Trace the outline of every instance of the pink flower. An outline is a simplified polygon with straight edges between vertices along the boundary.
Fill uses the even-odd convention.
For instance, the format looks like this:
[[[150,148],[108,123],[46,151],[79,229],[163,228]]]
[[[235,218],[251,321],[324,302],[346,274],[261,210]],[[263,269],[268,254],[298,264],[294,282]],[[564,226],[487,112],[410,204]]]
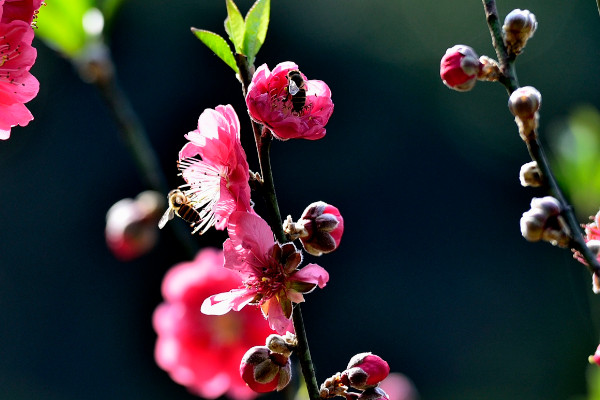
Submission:
[[[473,88],[477,80],[477,74],[481,68],[481,64],[476,53],[471,47],[464,45],[457,45],[448,49],[441,60],[440,67],[440,75],[445,85],[452,89],[459,91],[467,91]]]
[[[14,20],[20,20],[25,22],[31,24],[36,16],[43,0],[4,0],[0,2],[2,6],[0,23],[8,23]]]
[[[255,304],[260,306],[263,313],[268,319],[270,327],[281,335],[288,331],[293,332],[293,325],[291,319],[293,303],[304,302],[303,294],[311,291],[318,285],[321,289],[325,286],[329,278],[327,271],[316,264],[309,264],[301,269],[296,269],[302,260],[302,256],[292,243],[280,244],[275,241],[271,230],[266,222],[257,215],[243,212],[237,212],[231,215],[228,229],[230,238],[224,242],[225,267],[239,273],[242,277],[243,285],[228,292],[216,294],[206,299],[202,305],[202,312],[207,314],[222,315],[232,310],[238,311],[248,304]]]
[[[256,121],[269,127],[275,136],[282,140],[294,138],[302,138],[312,140],[321,139],[326,133],[325,127],[333,111],[330,88],[323,82],[318,80],[307,80],[305,76],[298,71],[298,66],[292,62],[284,62],[277,65],[271,73],[265,63],[256,70],[246,96],[246,102],[251,117]],[[289,78],[290,71],[296,76],[293,80]],[[304,106],[302,99],[305,95],[305,102]]]
[[[202,301],[215,290],[224,290],[240,283],[238,275],[223,268],[223,252],[208,248],[200,251],[193,261],[180,263],[167,272],[162,285],[162,291],[165,302],[158,306],[153,316],[153,324],[158,336],[155,349],[155,357],[159,366],[168,372],[174,381],[185,386],[194,393],[208,399],[215,399],[225,394],[234,400],[248,400],[256,396],[239,375],[240,361],[249,348],[259,343],[263,343],[271,331],[259,311],[251,309],[225,316],[206,316],[199,311]]]
[[[16,125],[25,126],[34,118],[24,104],[33,99],[39,91],[39,82],[29,71],[35,61],[37,54],[36,49],[31,46],[34,33],[29,23],[18,19],[5,24],[3,17],[0,27],[0,139],[5,140],[10,137],[11,128]]]
[[[198,224],[193,232],[201,230],[201,234],[214,225],[216,229],[223,230],[227,227],[229,216],[235,211],[242,211],[253,212],[250,202],[249,169],[245,153],[241,145],[239,136],[240,126],[238,118],[231,105],[217,106],[215,110],[207,109],[199,116],[198,128],[185,136],[189,141],[182,149],[179,154],[179,166],[182,176],[187,183],[182,189],[195,209],[199,211],[203,221]],[[199,155],[201,159],[194,157]]]

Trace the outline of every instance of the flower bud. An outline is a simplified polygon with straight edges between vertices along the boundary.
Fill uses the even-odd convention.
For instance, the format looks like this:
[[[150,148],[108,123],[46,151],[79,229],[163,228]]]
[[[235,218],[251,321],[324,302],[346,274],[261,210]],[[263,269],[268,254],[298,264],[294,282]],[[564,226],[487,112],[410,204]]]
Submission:
[[[534,187],[539,187],[543,185],[543,182],[541,172],[536,161],[532,161],[523,165],[520,170],[520,181],[522,186],[527,187],[527,186]]]
[[[240,366],[240,373],[242,378],[250,388],[256,392],[264,393],[283,389],[291,381],[291,365],[289,358],[277,353],[272,352],[265,346],[256,346],[251,348],[247,351],[242,359]]]
[[[368,388],[361,393],[357,400],[390,400],[389,396],[387,394],[384,390],[379,387],[371,387],[373,388]]]
[[[537,21],[534,14],[527,10],[515,9],[506,16],[503,27],[504,37],[504,41],[509,54],[520,54],[526,43],[529,38],[532,37],[537,27]]]
[[[521,119],[533,119],[535,114],[539,110],[541,103],[541,95],[539,91],[533,87],[529,86],[517,88],[512,94],[509,99],[508,106],[513,115]]]
[[[344,221],[339,211],[336,207],[320,201],[311,204],[305,209],[300,219],[295,224],[292,220],[290,215],[284,223],[284,231],[290,240],[300,239],[305,250],[312,255],[319,256],[324,253],[329,253],[336,249],[340,243],[344,228]]]
[[[107,245],[116,258],[125,261],[134,259],[146,253],[155,246],[158,236],[157,224],[164,206],[164,200],[162,195],[153,191],[141,192],[135,199],[128,198],[120,200],[109,209],[106,216],[105,236]]]
[[[562,247],[568,246],[570,239],[566,225],[560,213],[562,208],[558,200],[550,196],[540,198],[533,198],[531,202],[531,209],[524,213],[520,221],[522,236],[527,240],[533,242],[541,240],[547,241],[554,245]]]
[[[478,73],[481,67],[480,62],[476,53],[471,47],[464,45],[457,45],[448,49],[441,60],[440,67],[440,76],[444,84],[450,88],[459,91],[467,91],[473,88],[476,82]]]
[[[361,390],[376,386],[389,375],[390,368],[387,362],[378,356],[368,352],[355,355],[350,361],[346,370],[341,373],[341,382],[345,385]]]
[[[561,211],[561,206],[559,201],[555,198],[551,196],[546,196],[542,198],[532,198],[530,205],[532,209],[540,209],[544,212],[547,217],[558,215]]]

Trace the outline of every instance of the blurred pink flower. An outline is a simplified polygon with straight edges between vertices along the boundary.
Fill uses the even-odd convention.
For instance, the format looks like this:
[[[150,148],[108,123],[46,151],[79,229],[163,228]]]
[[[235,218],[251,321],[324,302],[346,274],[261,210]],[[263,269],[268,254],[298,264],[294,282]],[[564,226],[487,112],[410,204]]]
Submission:
[[[245,153],[241,145],[239,136],[240,126],[238,117],[231,105],[224,106],[220,105],[214,109],[206,109],[199,117],[198,128],[185,136],[189,141],[182,149],[179,154],[179,166],[183,178],[188,183],[181,188],[190,201],[194,208],[198,210],[203,219],[195,229],[203,233],[214,225],[216,229],[223,230],[227,227],[229,217],[233,211],[242,211],[253,212],[250,201],[249,174],[249,169]],[[201,159],[194,157],[199,155]]]
[[[419,397],[417,390],[411,380],[401,373],[391,373],[380,383],[380,387],[388,394],[390,400],[417,400]]]
[[[280,334],[294,331],[291,319],[293,303],[304,302],[303,294],[311,291],[318,285],[321,289],[325,286],[329,278],[327,271],[316,264],[309,264],[301,269],[296,269],[302,260],[302,256],[293,243],[279,244],[274,240],[272,231],[266,222],[257,215],[243,212],[236,212],[231,215],[228,229],[230,238],[224,242],[225,267],[239,273],[243,281],[243,286],[228,292],[221,293],[208,297],[202,305],[202,312],[215,315],[223,315],[231,310],[238,311],[248,304],[257,304],[268,319],[270,327]]]
[[[236,400],[247,400],[255,397],[256,393],[246,386],[239,373],[240,361],[248,349],[264,341],[271,332],[262,315],[256,309],[247,309],[242,312],[223,316],[208,316],[200,313],[200,307],[204,299],[216,290],[225,290],[240,283],[239,275],[223,268],[223,252],[215,249],[208,248],[200,251],[193,261],[178,264],[166,273],[162,286],[162,291],[165,302],[158,306],[153,315],[153,325],[158,336],[155,349],[155,357],[158,365],[169,373],[174,381],[187,387],[191,392],[208,399],[214,399],[224,395]]]
[[[29,71],[35,61],[37,54],[36,49],[31,46],[34,35],[33,30],[29,23],[18,19],[5,24],[3,16],[0,25],[0,139],[5,140],[10,137],[11,128],[16,125],[25,126],[34,118],[24,104],[33,99],[39,91],[39,82]]]
[[[298,71],[298,66],[292,62],[284,62],[277,65],[271,73],[266,64],[261,65],[256,71],[253,77],[246,96],[246,102],[251,117],[256,121],[269,127],[277,138],[284,140],[295,138],[314,140],[322,138],[326,132],[325,127],[333,111],[333,104],[329,87],[321,80],[307,80],[304,75],[300,74],[304,82],[304,88],[291,84],[301,91],[296,96],[306,96],[305,104],[299,111],[294,110],[293,97],[290,93],[290,80],[288,76],[289,71]]]
[[[2,9],[0,12],[1,18],[0,23],[8,23],[14,20],[20,20],[25,22],[31,24],[36,16],[38,11],[42,3],[42,0],[0,0],[0,5],[2,5]]]

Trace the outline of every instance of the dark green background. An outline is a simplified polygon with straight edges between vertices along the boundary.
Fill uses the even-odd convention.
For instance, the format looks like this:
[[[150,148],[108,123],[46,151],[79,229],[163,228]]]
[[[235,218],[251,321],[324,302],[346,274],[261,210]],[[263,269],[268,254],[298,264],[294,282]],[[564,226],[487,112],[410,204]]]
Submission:
[[[297,217],[308,203],[321,199],[337,206],[345,217],[346,230],[339,251],[315,260],[332,275],[328,286],[309,295],[303,309],[319,382],[343,369],[353,353],[372,351],[388,360],[393,370],[409,375],[425,400],[565,399],[584,394],[587,357],[597,347],[597,298],[590,302],[590,277],[568,252],[543,244],[528,244],[520,235],[519,218],[529,207],[530,198],[544,193],[519,186],[518,170],[529,158],[506,106],[507,94],[500,85],[479,82],[473,91],[463,94],[448,90],[439,79],[439,58],[454,44],[469,44],[480,54],[494,56],[481,2],[419,0],[273,1],[271,26],[256,64],[295,61],[309,78],[327,81],[336,107],[323,140],[278,142],[273,145],[274,173],[282,214]],[[115,124],[96,90],[80,81],[70,64],[37,41],[38,61],[32,70],[41,82],[40,95],[28,105],[36,118],[27,128],[14,128],[11,139],[0,144],[0,398],[9,400],[154,399],[194,399],[154,364],[151,313],[161,300],[159,289],[162,276],[171,265],[188,258],[166,230],[153,253],[129,264],[116,262],[104,245],[104,213],[115,202],[146,189],[118,137]],[[132,1],[124,2],[110,39],[119,78],[144,123],[172,187],[180,184],[175,163],[186,133],[194,128],[203,109],[230,102],[238,112],[252,167],[257,170],[240,86],[229,69],[188,31],[191,26],[223,33],[224,0]],[[528,8],[538,17],[539,28],[517,64],[521,85],[533,85],[542,92],[541,135],[581,102],[600,106],[599,55],[600,18],[594,1],[498,1],[502,17],[514,8]],[[210,233],[204,243],[218,244],[225,238],[221,233]],[[251,1],[238,2],[244,14]]]

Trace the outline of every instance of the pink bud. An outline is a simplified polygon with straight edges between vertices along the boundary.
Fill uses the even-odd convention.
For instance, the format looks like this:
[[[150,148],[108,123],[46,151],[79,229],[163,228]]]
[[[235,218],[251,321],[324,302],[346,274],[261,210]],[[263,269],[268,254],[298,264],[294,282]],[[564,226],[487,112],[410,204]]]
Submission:
[[[289,358],[277,353],[271,352],[267,346],[256,346],[251,348],[247,351],[242,359],[240,366],[240,374],[243,380],[245,381],[249,388],[259,393],[264,393],[283,389],[290,382],[291,376],[291,365]]]
[[[342,372],[341,377],[342,384],[361,390],[373,387],[377,385],[390,374],[390,368],[387,362],[378,356],[368,352],[355,355],[350,361],[346,370]]]
[[[148,191],[142,193],[134,199],[123,199],[114,204],[107,212],[105,234],[108,247],[117,258],[124,261],[134,259],[146,253],[155,245],[158,235],[156,224],[161,214],[164,204],[163,196],[156,192]]]
[[[463,45],[457,45],[448,49],[441,60],[440,67],[440,75],[445,85],[452,89],[459,91],[467,91],[473,88],[476,82],[478,73],[482,66],[476,53],[471,47]]]
[[[289,216],[284,225],[284,229],[286,233],[291,240],[300,239],[306,251],[312,255],[319,256],[324,253],[329,253],[336,249],[340,243],[344,228],[344,222],[342,216],[337,208],[322,201],[318,201],[309,205],[304,211],[300,219],[294,224]]]

